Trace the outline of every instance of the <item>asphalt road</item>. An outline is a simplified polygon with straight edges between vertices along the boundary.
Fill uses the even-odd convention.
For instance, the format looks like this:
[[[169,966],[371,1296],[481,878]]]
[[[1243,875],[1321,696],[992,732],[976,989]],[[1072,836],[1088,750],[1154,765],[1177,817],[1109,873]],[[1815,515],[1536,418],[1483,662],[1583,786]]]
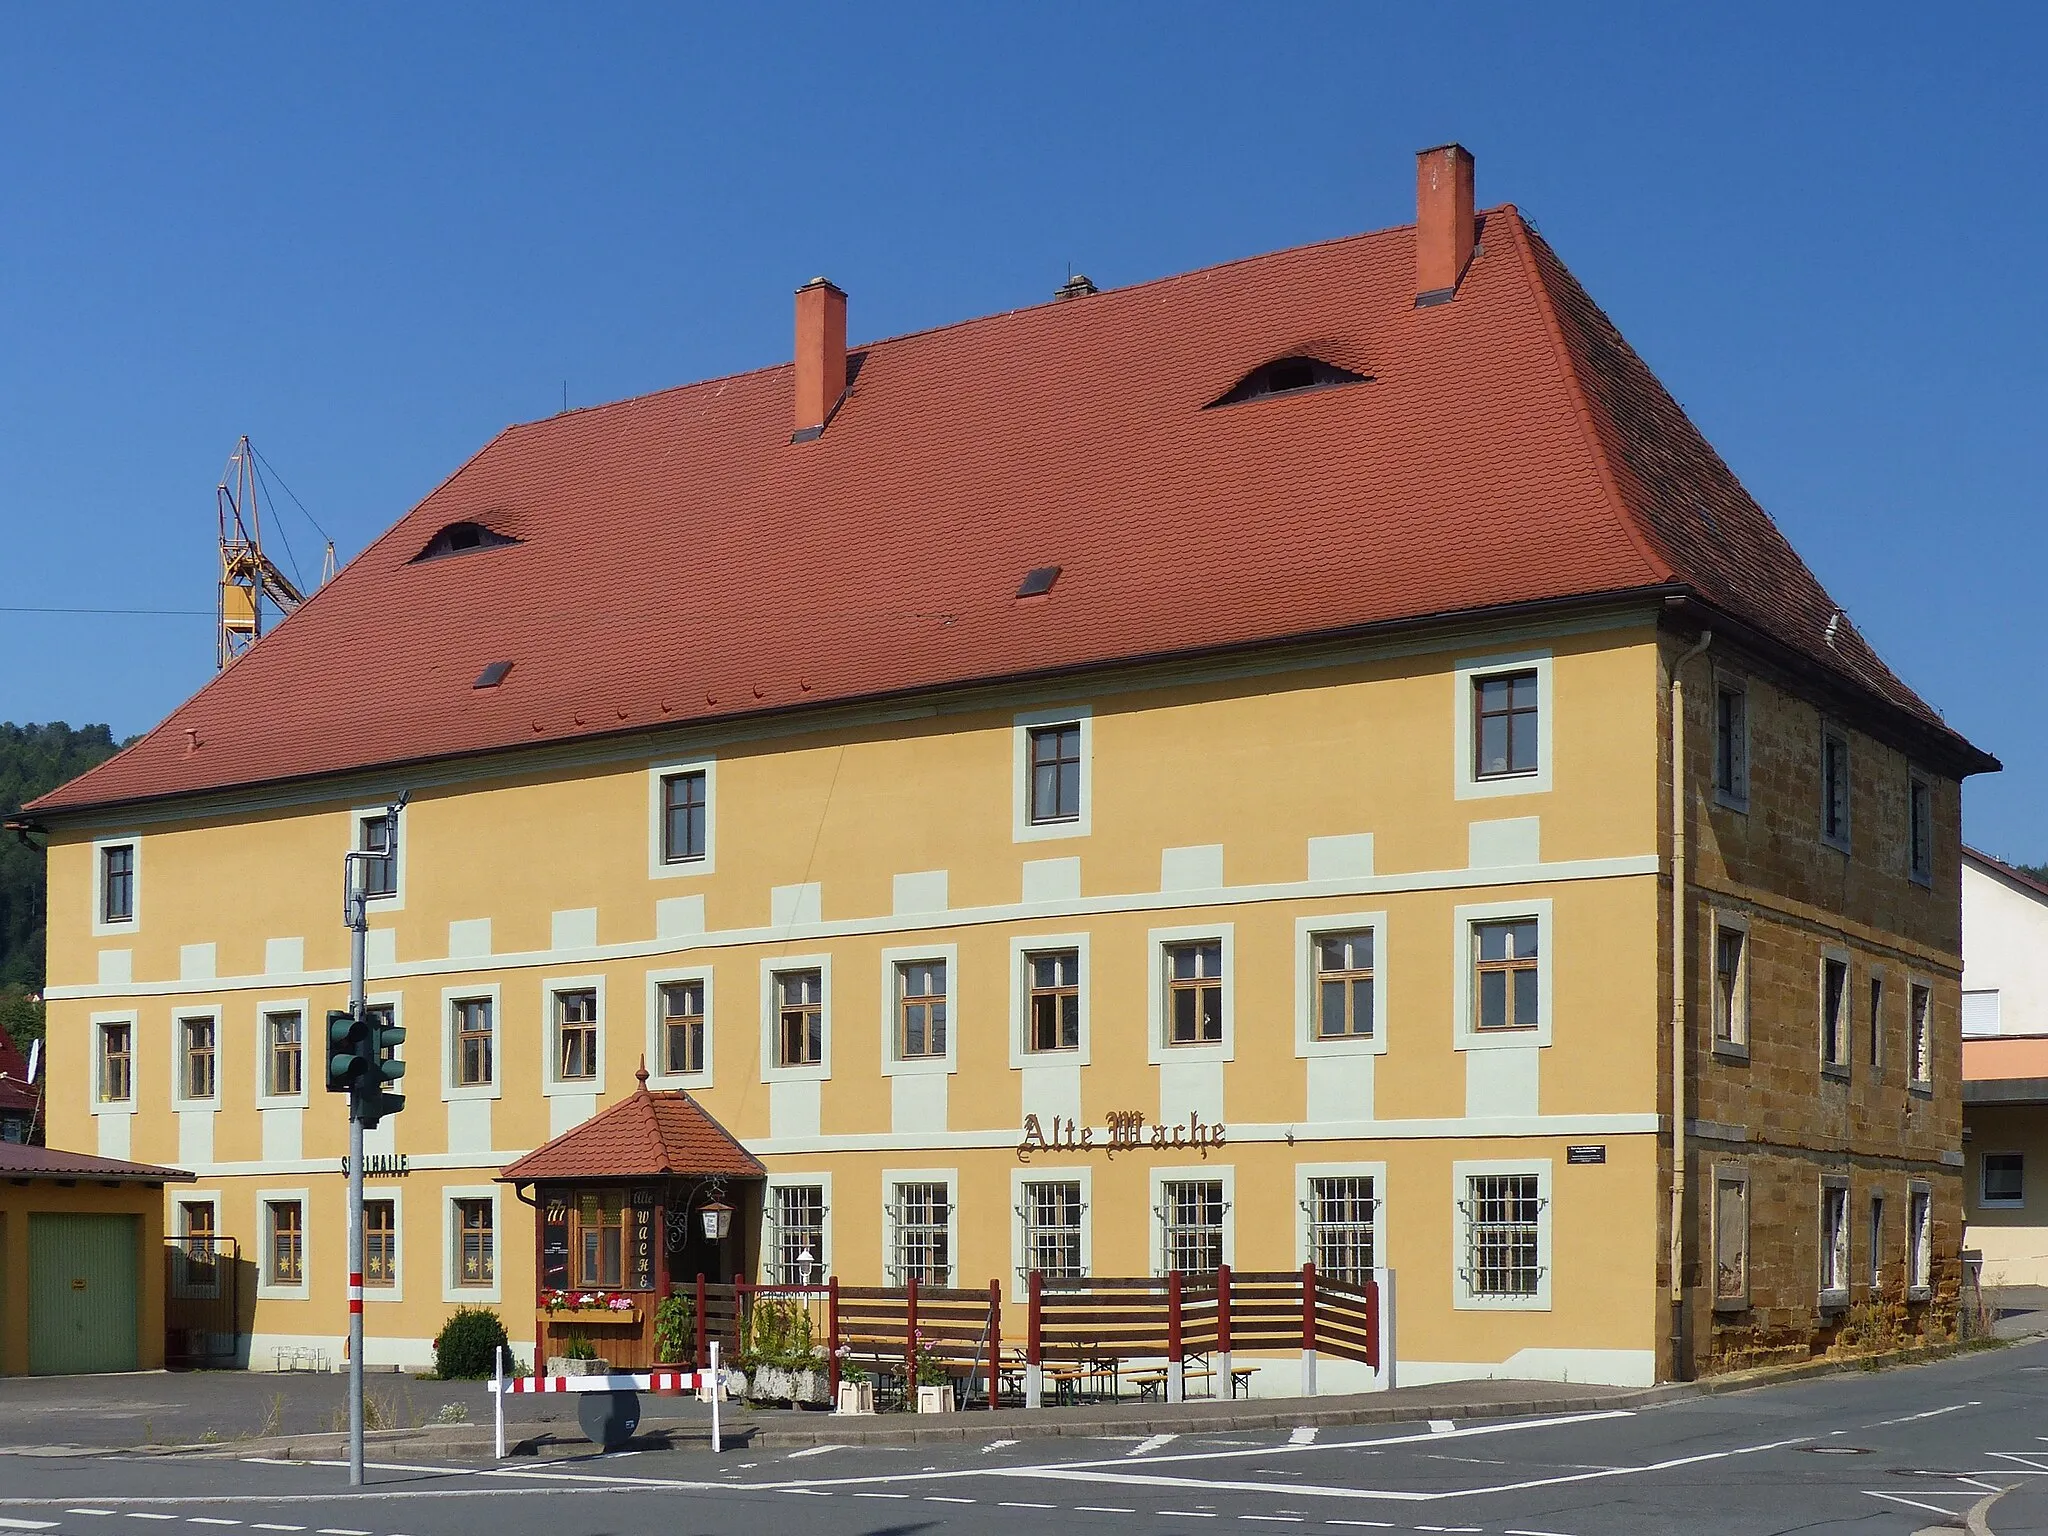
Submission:
[[[1963,1512],[2003,1487],[2024,1486],[1989,1511],[1997,1536],[2048,1531],[2030,1484],[2048,1477],[2048,1340],[1902,1370],[1843,1376],[1643,1409],[1524,1420],[1142,1438],[964,1442],[956,1446],[816,1447],[790,1452],[676,1450],[485,1467],[415,1463],[373,1466],[371,1487],[351,1492],[337,1464],[135,1457],[128,1453],[0,1457],[0,1532],[135,1533],[135,1523],[310,1536],[579,1536],[652,1536],[801,1529],[816,1536],[922,1536],[926,1533],[1073,1531],[1074,1536],[1248,1536],[1252,1527],[1297,1526],[1321,1536],[1427,1532],[1435,1536],[1634,1536],[1663,1532],[1741,1536],[1814,1531],[1891,1536],[1960,1526]]]

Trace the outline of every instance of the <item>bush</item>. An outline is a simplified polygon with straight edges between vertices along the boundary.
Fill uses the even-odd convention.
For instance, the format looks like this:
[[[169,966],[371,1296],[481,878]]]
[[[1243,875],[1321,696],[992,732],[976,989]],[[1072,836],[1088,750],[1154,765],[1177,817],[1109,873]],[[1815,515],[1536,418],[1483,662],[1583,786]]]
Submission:
[[[693,1303],[690,1297],[672,1293],[660,1301],[655,1310],[655,1337],[659,1362],[667,1364],[682,1363],[689,1354],[694,1342]]]
[[[503,1323],[493,1310],[460,1306],[451,1316],[435,1340],[436,1372],[443,1379],[485,1379],[495,1376],[497,1349],[509,1343]]]

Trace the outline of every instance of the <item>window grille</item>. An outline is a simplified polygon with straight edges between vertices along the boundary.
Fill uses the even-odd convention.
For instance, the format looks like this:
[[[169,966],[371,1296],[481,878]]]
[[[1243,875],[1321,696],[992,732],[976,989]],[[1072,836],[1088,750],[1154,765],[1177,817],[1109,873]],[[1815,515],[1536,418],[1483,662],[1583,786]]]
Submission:
[[[1540,1262],[1540,1216],[1546,1201],[1541,1197],[1539,1175],[1528,1173],[1469,1175],[1466,1199],[1459,1204],[1466,1223],[1466,1261],[1463,1275],[1470,1295],[1477,1297],[1531,1297],[1538,1294],[1544,1270]]]
[[[1156,1212],[1162,1224],[1162,1254],[1165,1270],[1193,1274],[1214,1273],[1224,1262],[1224,1214],[1227,1209],[1221,1180],[1169,1181],[1161,1185],[1162,1203]]]
[[[1305,1207],[1310,1223],[1309,1252],[1319,1275],[1356,1286],[1370,1281],[1375,1264],[1377,1202],[1373,1177],[1340,1176],[1311,1178]]]
[[[826,1211],[822,1186],[812,1185],[781,1186],[775,1190],[775,1283],[808,1285],[816,1275],[824,1273],[828,1260],[824,1245],[824,1219]]]
[[[951,1212],[948,1187],[943,1183],[908,1183],[896,1185],[894,1267],[898,1284],[914,1279],[921,1285],[945,1287],[951,1284],[949,1216]]]
[[[1024,1186],[1024,1203],[1019,1212],[1024,1224],[1025,1271],[1039,1270],[1047,1280],[1080,1278],[1084,1273],[1082,1261],[1082,1220],[1084,1209],[1079,1181],[1033,1182]]]

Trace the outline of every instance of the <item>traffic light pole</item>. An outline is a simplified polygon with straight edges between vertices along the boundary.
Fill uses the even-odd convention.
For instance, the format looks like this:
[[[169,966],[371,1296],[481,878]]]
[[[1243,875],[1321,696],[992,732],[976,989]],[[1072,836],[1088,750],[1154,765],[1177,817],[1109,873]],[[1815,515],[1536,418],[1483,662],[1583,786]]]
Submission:
[[[348,1215],[347,1253],[349,1325],[349,1480],[352,1487],[364,1483],[364,1335],[363,1296],[364,1200],[363,1196],[364,1134],[358,1096],[349,1094]],[[367,899],[360,880],[352,880],[346,897],[351,949],[349,1011],[354,1018],[362,1019],[366,1006],[366,961]]]

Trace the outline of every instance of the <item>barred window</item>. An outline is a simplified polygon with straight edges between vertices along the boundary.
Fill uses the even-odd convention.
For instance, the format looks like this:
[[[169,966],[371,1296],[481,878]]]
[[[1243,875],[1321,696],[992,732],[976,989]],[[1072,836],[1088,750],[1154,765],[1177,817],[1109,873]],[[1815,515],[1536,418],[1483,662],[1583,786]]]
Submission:
[[[1375,933],[1369,929],[1356,932],[1319,935],[1314,939],[1316,962],[1316,1033],[1319,1038],[1371,1037],[1375,1027]]]
[[[595,989],[580,989],[554,994],[557,1034],[557,1076],[560,1081],[595,1079],[597,1074],[598,1022]]]
[[[826,1209],[821,1185],[791,1185],[775,1189],[775,1283],[806,1284],[825,1271],[828,1261],[824,1243],[824,1218]]]
[[[1538,1295],[1542,1276],[1539,1235],[1543,1203],[1537,1173],[1468,1175],[1466,1197],[1461,1207],[1466,1223],[1465,1276],[1469,1293],[1475,1297],[1524,1298]]]
[[[1375,1264],[1376,1181],[1368,1176],[1313,1177],[1309,1185],[1310,1254],[1320,1276],[1360,1286],[1371,1280]]]
[[[363,1277],[365,1286],[388,1288],[396,1284],[396,1250],[397,1241],[395,1200],[373,1199],[364,1202],[364,1223]]]
[[[1080,1041],[1080,952],[1070,949],[1032,954],[1026,957],[1029,981],[1029,1051],[1038,1052],[1078,1049]]]
[[[943,1183],[903,1183],[895,1186],[895,1245],[894,1266],[899,1284],[914,1279],[920,1284],[943,1287],[951,1284],[949,1217],[951,1210],[948,1186]]]
[[[1071,1279],[1083,1276],[1082,1251],[1082,1193],[1079,1181],[1033,1182],[1024,1186],[1024,1203],[1021,1213],[1025,1226],[1025,1270],[1038,1270],[1048,1279]]]
[[[1223,1263],[1224,1214],[1227,1208],[1221,1180],[1178,1180],[1161,1185],[1162,1203],[1158,1213],[1163,1225],[1162,1255],[1165,1269],[1190,1274],[1213,1274]]]
[[[664,985],[661,989],[663,1028],[664,1070],[672,1074],[702,1073],[705,1067],[705,1028],[704,985],[700,979]]]

